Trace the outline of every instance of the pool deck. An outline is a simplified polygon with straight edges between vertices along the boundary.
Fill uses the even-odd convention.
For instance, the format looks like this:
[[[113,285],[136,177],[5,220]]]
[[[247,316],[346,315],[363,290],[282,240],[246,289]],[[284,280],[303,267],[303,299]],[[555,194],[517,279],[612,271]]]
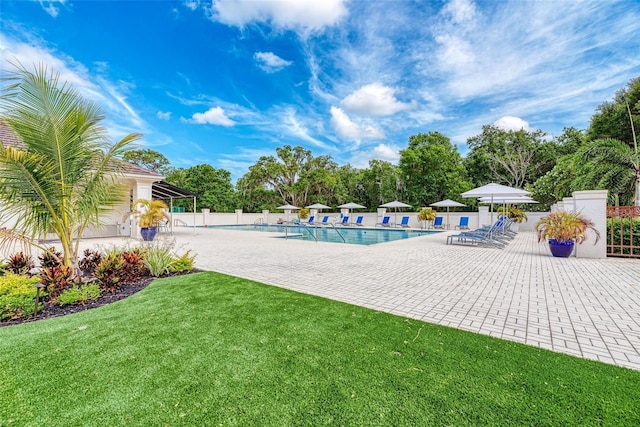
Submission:
[[[574,258],[562,259],[551,257],[546,243],[538,243],[533,232],[522,232],[503,249],[445,245],[447,232],[369,246],[304,241],[273,238],[273,233],[225,230],[180,228],[175,230],[173,238],[179,251],[190,249],[197,253],[196,264],[199,268],[220,272],[280,287],[425,321],[522,343],[580,357],[640,370],[640,260],[613,258],[595,260]]]

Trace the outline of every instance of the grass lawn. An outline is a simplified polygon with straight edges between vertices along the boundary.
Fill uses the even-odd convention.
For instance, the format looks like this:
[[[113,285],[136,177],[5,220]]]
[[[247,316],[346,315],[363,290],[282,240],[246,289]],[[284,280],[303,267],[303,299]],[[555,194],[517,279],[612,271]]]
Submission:
[[[629,370],[323,299],[216,273],[198,274],[158,280],[140,293],[111,305],[65,317],[0,329],[0,426],[200,426],[343,425],[347,426],[504,425],[640,425],[640,372]]]

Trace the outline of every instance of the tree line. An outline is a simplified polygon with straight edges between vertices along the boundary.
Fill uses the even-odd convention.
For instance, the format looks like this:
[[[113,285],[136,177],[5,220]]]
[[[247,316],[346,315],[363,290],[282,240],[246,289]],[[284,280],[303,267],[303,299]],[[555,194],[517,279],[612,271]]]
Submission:
[[[460,200],[460,193],[490,182],[523,188],[532,192],[532,197],[539,202],[538,209],[546,210],[548,206],[578,190],[609,189],[610,204],[623,205],[640,204],[640,158],[638,151],[636,131],[640,128],[640,76],[617,92],[612,100],[603,102],[596,110],[587,129],[565,128],[560,136],[551,137],[541,130],[505,130],[493,125],[483,126],[481,133],[467,139],[469,151],[463,158],[447,136],[435,131],[410,136],[406,149],[401,150],[398,166],[383,160],[370,160],[367,168],[356,168],[350,165],[338,165],[329,155],[315,156],[311,151],[300,146],[287,145],[275,149],[275,155],[263,156],[233,186],[230,171],[203,164],[188,168],[172,168],[167,158],[159,152],[148,149],[128,151],[123,158],[128,161],[164,174],[168,182],[197,194],[197,206],[217,212],[274,210],[277,206],[288,203],[298,206],[321,203],[333,206],[352,201],[360,203],[373,210],[379,205],[395,199],[401,200],[417,208],[446,198]],[[192,200],[175,201],[174,205],[192,209]],[[464,203],[471,206],[476,202],[466,199]]]

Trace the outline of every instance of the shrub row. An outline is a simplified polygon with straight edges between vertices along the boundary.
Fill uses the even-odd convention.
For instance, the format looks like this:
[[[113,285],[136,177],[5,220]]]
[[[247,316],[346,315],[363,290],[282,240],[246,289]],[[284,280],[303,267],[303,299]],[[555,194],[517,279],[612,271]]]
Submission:
[[[623,254],[630,255],[633,246],[633,255],[640,255],[640,218],[634,218],[633,220],[630,218],[607,218],[607,238],[608,244],[613,245],[612,249],[614,254]]]
[[[37,275],[30,276],[35,266],[32,256],[20,252],[13,255],[5,262],[0,261],[0,320],[20,318],[32,315],[35,309],[36,284],[41,283],[44,287],[41,294],[41,301],[50,304],[66,305],[96,299],[104,292],[114,293],[122,287],[148,277],[158,277],[172,273],[183,273],[195,269],[195,256],[188,251],[181,255],[174,254],[169,246],[148,246],[129,249],[113,248],[104,252],[86,249],[83,258],[79,260],[79,268],[83,277],[75,277],[71,268],[64,266],[62,254],[52,247],[38,257],[41,269]]]

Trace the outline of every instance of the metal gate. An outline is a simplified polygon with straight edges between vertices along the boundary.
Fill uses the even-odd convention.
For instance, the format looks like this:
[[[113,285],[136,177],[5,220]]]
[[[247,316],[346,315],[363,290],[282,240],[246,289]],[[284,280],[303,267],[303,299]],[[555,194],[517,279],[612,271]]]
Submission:
[[[616,257],[629,257],[640,258],[640,206],[607,206],[607,256]]]

